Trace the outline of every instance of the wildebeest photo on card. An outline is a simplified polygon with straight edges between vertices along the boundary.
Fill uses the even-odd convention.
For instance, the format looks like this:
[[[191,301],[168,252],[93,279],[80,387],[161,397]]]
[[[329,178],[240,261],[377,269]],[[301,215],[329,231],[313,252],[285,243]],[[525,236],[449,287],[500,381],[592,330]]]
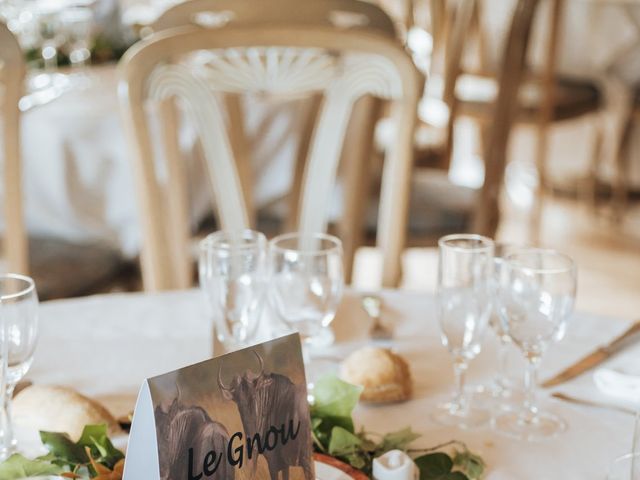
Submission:
[[[311,431],[305,376],[299,335],[294,334],[190,366],[149,380],[154,409],[161,480],[236,480],[253,479],[276,480],[314,480]]]

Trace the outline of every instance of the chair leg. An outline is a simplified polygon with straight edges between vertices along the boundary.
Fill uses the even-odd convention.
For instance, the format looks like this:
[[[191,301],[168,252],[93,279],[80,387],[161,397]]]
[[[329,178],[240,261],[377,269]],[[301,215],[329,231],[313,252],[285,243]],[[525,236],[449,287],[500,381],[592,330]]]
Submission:
[[[603,131],[603,126],[599,117],[596,124],[594,146],[591,160],[589,176],[588,177],[585,190],[583,195],[587,201],[590,209],[593,214],[595,214],[597,209],[597,189],[599,180],[602,161]]]
[[[612,197],[613,217],[615,223],[619,224],[623,221],[627,205],[628,197],[629,154],[631,139],[631,134],[634,126],[633,117],[630,117],[624,126],[619,150],[616,159],[616,174],[615,181],[613,185]]]

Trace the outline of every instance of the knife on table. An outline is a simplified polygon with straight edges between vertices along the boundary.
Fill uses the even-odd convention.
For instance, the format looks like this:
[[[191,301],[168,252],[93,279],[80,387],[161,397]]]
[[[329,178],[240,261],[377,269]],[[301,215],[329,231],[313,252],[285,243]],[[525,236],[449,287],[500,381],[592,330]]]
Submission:
[[[599,348],[586,356],[554,377],[545,381],[541,386],[547,388],[555,386],[568,381],[591,369],[605,361],[637,340],[635,336],[640,333],[640,319],[630,326],[626,331],[606,345]]]

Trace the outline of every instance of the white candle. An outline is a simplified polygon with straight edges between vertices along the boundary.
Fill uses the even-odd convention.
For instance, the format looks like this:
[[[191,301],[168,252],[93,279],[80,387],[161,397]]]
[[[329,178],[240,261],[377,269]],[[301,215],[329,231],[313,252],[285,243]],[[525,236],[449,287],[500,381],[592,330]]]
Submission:
[[[416,480],[418,477],[418,470],[414,462],[406,453],[399,450],[393,450],[373,460],[373,476],[374,480]]]

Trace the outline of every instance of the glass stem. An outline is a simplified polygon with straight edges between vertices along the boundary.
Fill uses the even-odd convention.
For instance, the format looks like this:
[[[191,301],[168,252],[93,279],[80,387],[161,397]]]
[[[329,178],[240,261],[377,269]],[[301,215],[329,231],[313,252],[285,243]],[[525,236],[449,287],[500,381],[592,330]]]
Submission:
[[[8,457],[12,450],[14,443],[14,439],[11,418],[11,396],[15,387],[8,383],[8,334],[2,313],[3,306],[0,300],[0,403],[0,460]]]
[[[538,371],[539,357],[528,357],[527,368],[525,372],[524,386],[525,388],[524,411],[527,421],[531,421],[538,415],[538,408],[536,404],[537,373]]]
[[[10,455],[15,444],[11,413],[11,400],[14,388],[13,386],[7,386],[3,392],[3,397],[2,404],[0,408],[0,433],[1,439],[0,458]]]
[[[508,382],[508,359],[509,353],[508,349],[509,341],[504,340],[501,336],[498,352],[498,366],[496,382],[499,388],[503,389],[507,388]]]
[[[465,386],[466,374],[468,367],[467,362],[460,358],[454,359],[454,365],[455,387],[456,385],[455,395],[453,403],[455,406],[456,410],[465,410],[467,406],[466,397],[464,388]]]

